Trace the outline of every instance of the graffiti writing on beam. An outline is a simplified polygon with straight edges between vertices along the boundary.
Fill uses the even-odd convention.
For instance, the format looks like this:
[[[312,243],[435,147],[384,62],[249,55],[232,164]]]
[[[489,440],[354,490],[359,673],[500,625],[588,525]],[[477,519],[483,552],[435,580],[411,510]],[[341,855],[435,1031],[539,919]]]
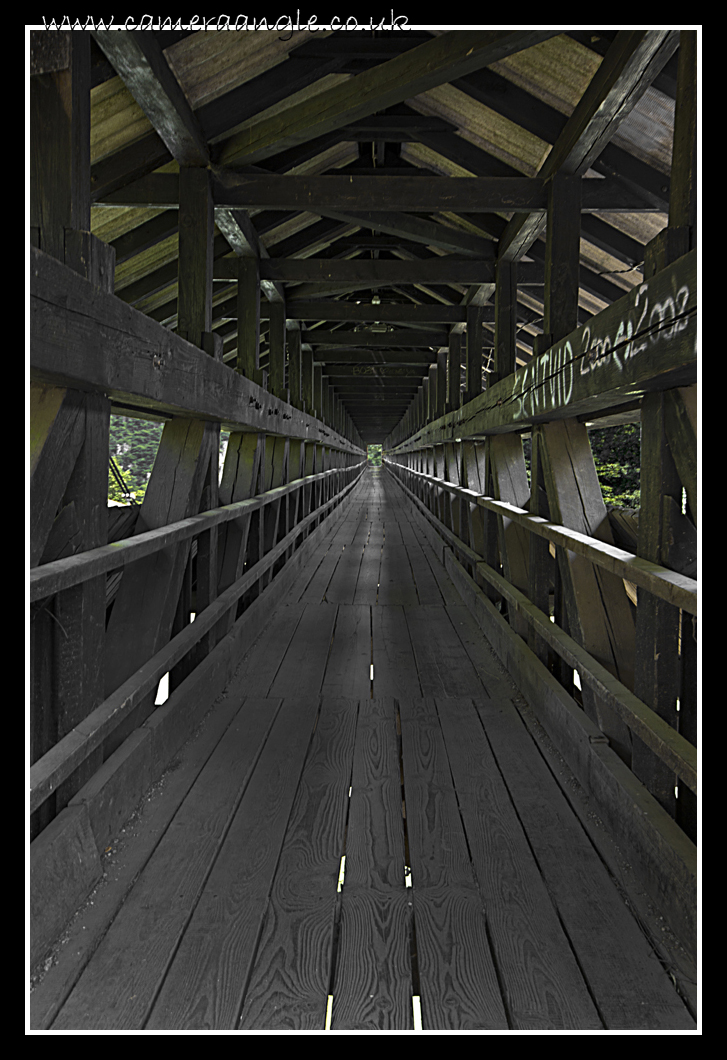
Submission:
[[[644,283],[633,293],[633,303],[626,316],[606,321],[604,331],[595,331],[598,318],[575,335],[533,359],[526,367],[515,374],[511,397],[515,405],[514,419],[530,419],[568,405],[573,397],[575,376],[587,376],[609,365],[621,373],[628,362],[658,342],[670,342],[690,323],[687,309],[690,293],[689,285],[684,284],[672,295],[668,295],[660,301],[650,301],[649,283]]]

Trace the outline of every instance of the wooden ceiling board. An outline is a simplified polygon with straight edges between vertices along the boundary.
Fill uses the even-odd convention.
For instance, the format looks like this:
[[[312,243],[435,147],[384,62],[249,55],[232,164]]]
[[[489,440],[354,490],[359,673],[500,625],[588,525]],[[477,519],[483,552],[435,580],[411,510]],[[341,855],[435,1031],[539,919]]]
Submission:
[[[470,96],[451,85],[444,85],[406,101],[408,105],[421,114],[443,118],[457,127],[462,138],[506,163],[524,175],[535,176],[548,154],[551,145],[482,104],[474,102]]]
[[[91,164],[98,162],[150,132],[154,129],[119,77],[115,77],[91,90]]]
[[[675,101],[652,87],[646,91],[643,97],[628,117],[621,125],[612,142],[667,176],[671,170],[673,129],[674,125]]]
[[[569,117],[602,63],[602,56],[578,43],[565,33],[540,43],[528,49],[491,64],[489,68],[565,115]]]
[[[286,61],[290,53],[311,38],[323,38],[330,35],[330,31],[293,31],[288,40],[282,39],[289,34],[273,31],[254,31],[241,32],[203,31],[194,33],[165,50],[165,56],[193,109],[203,106]]]

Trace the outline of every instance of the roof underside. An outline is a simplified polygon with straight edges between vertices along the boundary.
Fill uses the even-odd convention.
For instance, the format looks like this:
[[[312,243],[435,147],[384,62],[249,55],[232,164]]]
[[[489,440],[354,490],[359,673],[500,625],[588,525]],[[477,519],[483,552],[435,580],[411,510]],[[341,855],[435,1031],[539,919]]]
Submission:
[[[536,177],[547,172],[547,158],[617,37],[616,30],[556,33],[470,72],[384,107],[385,95],[367,115],[344,111],[322,131],[297,129],[306,102],[377,67],[382,71],[392,59],[439,36],[437,32],[295,32],[285,41],[277,31],[164,33],[153,34],[200,127],[214,173],[404,177]],[[214,254],[217,275],[220,258],[234,258],[241,248],[229,236],[229,213],[248,220],[248,246],[270,265],[307,258],[411,263],[411,278],[342,280],[276,279],[262,289],[274,298],[284,295],[289,317],[299,320],[304,338],[365,442],[382,442],[403,416],[452,328],[463,330],[462,322],[418,320],[416,306],[459,307],[474,304],[493,306],[485,315],[485,375],[492,367],[494,324],[494,283],[416,281],[418,262],[436,259],[495,262],[511,213],[388,209],[372,215],[370,204],[327,210],[317,201],[310,210],[251,207],[216,213]],[[115,294],[171,329],[177,325],[178,212],[167,205],[121,205],[141,177],[178,172],[179,164],[95,40],[91,100],[92,232],[116,248]],[[580,325],[641,282],[645,245],[667,225],[677,57],[674,52],[584,175],[586,180],[615,179],[636,206],[581,214],[579,321]],[[518,289],[517,360],[523,365],[532,357],[534,338],[543,331],[545,229],[522,258]],[[235,363],[237,338],[236,281],[220,279],[213,286],[213,329],[223,337],[225,362]],[[367,321],[336,320],[331,302],[371,305]],[[288,140],[253,154],[248,146],[277,121]],[[376,304],[411,307],[411,320],[384,321]],[[268,322],[263,301],[259,366],[266,366]],[[372,334],[378,342],[374,358],[365,348]],[[407,344],[404,333],[415,329],[417,345]]]

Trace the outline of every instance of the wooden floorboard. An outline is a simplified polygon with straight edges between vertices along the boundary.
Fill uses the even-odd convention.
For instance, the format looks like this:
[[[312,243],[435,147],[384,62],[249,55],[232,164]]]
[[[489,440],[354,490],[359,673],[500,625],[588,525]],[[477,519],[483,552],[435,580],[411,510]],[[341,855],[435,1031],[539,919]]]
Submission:
[[[179,810],[53,1025],[53,1029],[139,1029],[144,1027],[154,999],[199,900],[211,868],[220,850],[280,707],[280,700],[246,700]]]
[[[333,940],[338,899],[337,886],[340,862],[344,849],[357,715],[357,701],[338,698],[324,698],[290,819],[239,1024],[242,1029],[324,1030],[332,968]]]
[[[332,1030],[362,1030],[409,1029],[413,1028],[411,958],[411,893],[405,882],[405,850],[395,706],[394,699],[365,699],[360,701],[352,772],[350,808],[346,844],[345,878],[342,892],[331,1023]]]
[[[365,474],[341,520],[319,544],[283,602],[244,649],[221,710],[224,723],[156,836],[156,849],[144,848],[135,880],[126,879],[122,896],[107,904],[109,923],[95,938],[84,968],[40,995],[37,1018],[52,1029],[304,1031],[415,1030],[418,1010],[423,1030],[693,1030],[694,1022],[580,823],[542,752],[513,704],[514,690],[394,485],[382,469]]]

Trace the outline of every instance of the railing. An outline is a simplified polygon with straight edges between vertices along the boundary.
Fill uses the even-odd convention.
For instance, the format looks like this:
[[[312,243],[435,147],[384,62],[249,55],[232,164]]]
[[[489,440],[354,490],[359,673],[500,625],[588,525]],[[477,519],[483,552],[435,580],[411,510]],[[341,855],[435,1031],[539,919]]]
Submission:
[[[581,681],[610,708],[615,711],[624,722],[691,791],[697,793],[697,753],[695,747],[641,700],[606,668],[495,569],[434,512],[443,512],[445,497],[459,500],[465,507],[472,540],[471,521],[486,509],[512,520],[550,543],[580,554],[596,565],[645,589],[687,614],[697,614],[697,582],[684,576],[598,540],[557,525],[514,506],[385,458],[385,463],[410,498],[475,579],[484,581],[561,659],[578,672]]]
[[[365,468],[366,461],[304,477],[254,497],[222,507],[104,546],[34,568],[30,576],[31,602],[38,602],[73,586],[185,541],[224,523],[247,518],[287,497],[294,502],[293,527],[262,556],[249,563],[243,575],[225,590],[103,702],[34,764],[30,772],[30,811],[34,812],[116,731],[142,701],[156,689],[162,677],[186,658],[207,634],[219,627],[235,606],[277,564],[286,561],[302,543],[302,538],[354,488]]]

